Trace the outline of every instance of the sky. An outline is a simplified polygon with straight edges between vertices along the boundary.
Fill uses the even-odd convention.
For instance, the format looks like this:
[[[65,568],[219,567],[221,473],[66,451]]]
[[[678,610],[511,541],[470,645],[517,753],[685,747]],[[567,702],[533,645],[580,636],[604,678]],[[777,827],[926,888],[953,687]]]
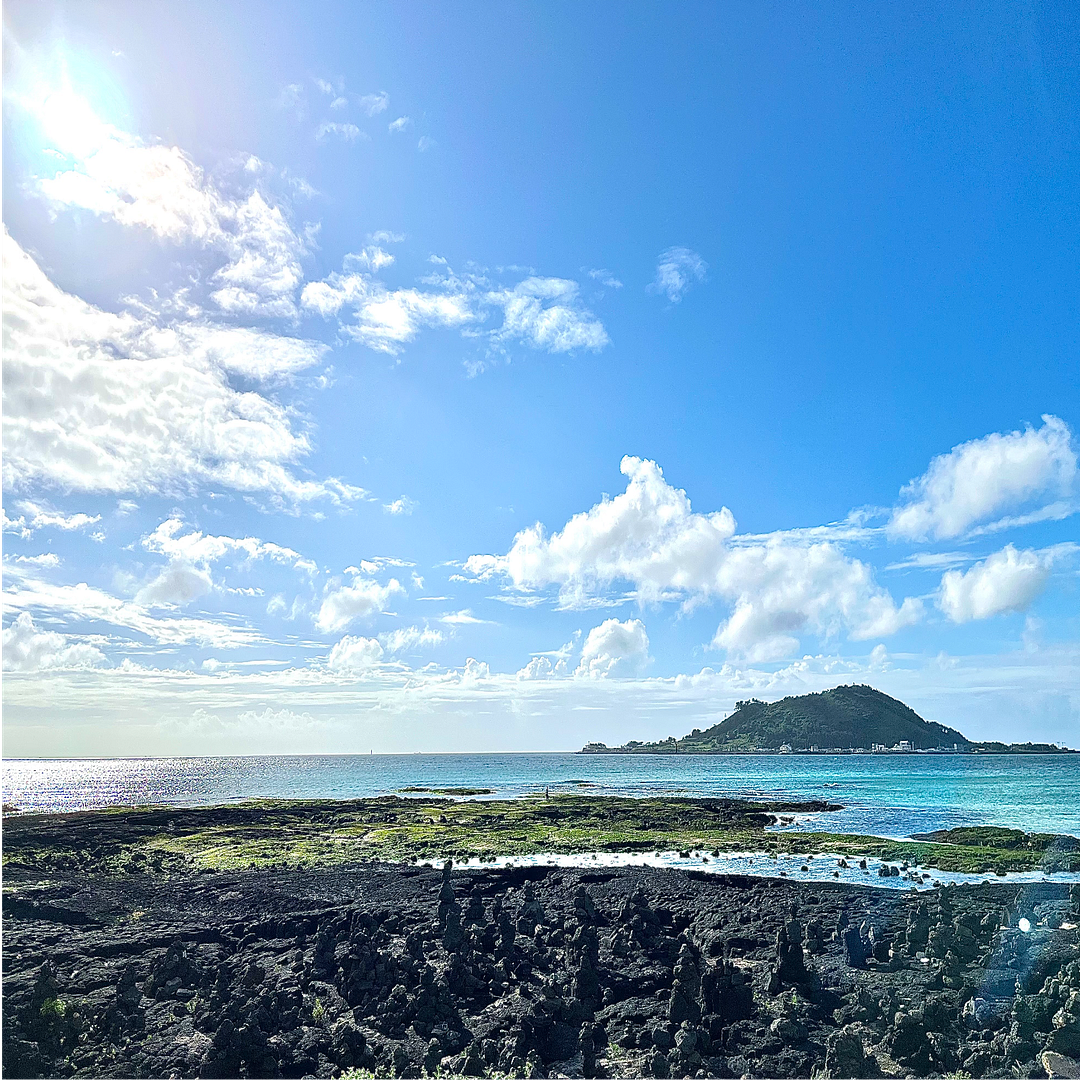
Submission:
[[[829,4],[464,3],[8,2],[3,7],[3,754],[19,756],[558,750],[675,736],[721,721],[736,703],[866,682],[974,738],[1080,744],[1080,275],[1080,10],[1071,3],[927,3],[861,9]]]

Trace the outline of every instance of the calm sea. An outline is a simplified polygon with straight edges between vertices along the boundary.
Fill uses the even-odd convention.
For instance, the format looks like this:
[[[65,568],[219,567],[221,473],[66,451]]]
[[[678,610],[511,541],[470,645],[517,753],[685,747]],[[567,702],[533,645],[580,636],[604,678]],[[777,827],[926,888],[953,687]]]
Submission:
[[[1080,836],[1080,755],[1042,756],[899,756],[580,756],[573,754],[492,754],[434,755],[376,755],[26,760],[3,761],[3,801],[22,810],[67,811],[117,805],[207,805],[260,797],[338,799],[393,794],[408,786],[488,788],[496,799],[518,797],[544,791],[629,795],[718,795],[759,797],[771,800],[826,800],[843,805],[844,810],[797,821],[793,827],[898,837],[939,828],[986,824]]]

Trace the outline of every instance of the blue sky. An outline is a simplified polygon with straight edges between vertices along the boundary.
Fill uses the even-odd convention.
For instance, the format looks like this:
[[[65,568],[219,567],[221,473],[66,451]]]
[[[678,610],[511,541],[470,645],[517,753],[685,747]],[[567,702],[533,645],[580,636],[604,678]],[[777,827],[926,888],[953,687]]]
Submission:
[[[573,749],[588,741],[662,737],[719,721],[743,696],[773,697],[868,681],[972,737],[1080,742],[1078,235],[1080,20],[1073,5],[925,5],[860,12],[827,5],[94,4],[7,3],[4,18],[4,752],[10,754]]]

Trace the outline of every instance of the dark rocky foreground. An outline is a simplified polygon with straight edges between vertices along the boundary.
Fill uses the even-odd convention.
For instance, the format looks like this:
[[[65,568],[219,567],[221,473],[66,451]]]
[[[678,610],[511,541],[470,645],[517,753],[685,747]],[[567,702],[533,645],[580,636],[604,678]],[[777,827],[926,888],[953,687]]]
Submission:
[[[343,870],[216,873],[170,878],[152,873],[81,876],[44,884],[6,875],[3,914],[3,1075],[8,1076],[332,1077],[351,1069],[380,1075],[683,1076],[933,1075],[960,1071],[976,1076],[1078,1075],[1080,1052],[1080,949],[1076,928],[1080,888],[988,885],[913,893],[647,869],[596,872],[541,868],[455,872],[383,865]]]

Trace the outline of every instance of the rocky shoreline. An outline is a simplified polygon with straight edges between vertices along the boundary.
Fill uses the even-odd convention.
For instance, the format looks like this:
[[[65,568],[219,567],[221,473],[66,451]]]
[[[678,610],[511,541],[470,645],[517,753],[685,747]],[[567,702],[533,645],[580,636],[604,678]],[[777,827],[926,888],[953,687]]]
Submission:
[[[371,864],[318,870],[212,872],[169,876],[158,872],[34,874],[15,865],[4,874],[3,1076],[271,1077],[404,1076],[875,1076],[879,1075],[1068,1076],[1080,1073],[1080,886],[982,884],[913,894],[827,883],[816,884],[644,868],[597,871],[537,867],[462,871],[403,865]]]

